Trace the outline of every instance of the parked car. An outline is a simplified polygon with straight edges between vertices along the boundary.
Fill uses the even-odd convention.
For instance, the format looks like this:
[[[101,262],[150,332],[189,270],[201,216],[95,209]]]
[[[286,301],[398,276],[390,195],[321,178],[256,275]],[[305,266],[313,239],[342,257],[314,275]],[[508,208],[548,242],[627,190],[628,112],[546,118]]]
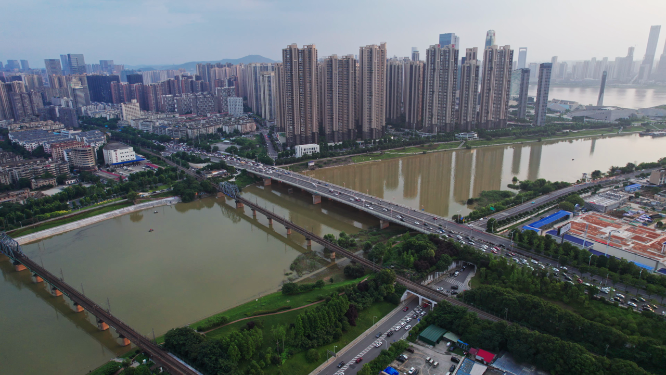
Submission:
[[[378,338],[382,336],[382,332],[381,331],[377,333],[375,337]]]
[[[337,366],[337,368],[342,368],[344,366],[345,362],[343,361],[341,361]]]
[[[409,308],[410,307],[406,306],[403,308],[403,312],[404,310],[405,312],[409,310]]]
[[[457,290],[460,288],[456,285],[453,285],[449,288],[453,290]]]
[[[411,347],[409,347],[405,349],[407,351],[411,353],[414,353],[415,352],[413,348]]]
[[[391,337],[394,333],[393,331],[389,331],[387,334],[387,337]]]
[[[433,367],[437,367],[439,364],[439,362],[435,361],[434,361],[433,365],[432,363]]]
[[[364,358],[360,357],[356,359],[355,363],[360,363],[363,359]]]

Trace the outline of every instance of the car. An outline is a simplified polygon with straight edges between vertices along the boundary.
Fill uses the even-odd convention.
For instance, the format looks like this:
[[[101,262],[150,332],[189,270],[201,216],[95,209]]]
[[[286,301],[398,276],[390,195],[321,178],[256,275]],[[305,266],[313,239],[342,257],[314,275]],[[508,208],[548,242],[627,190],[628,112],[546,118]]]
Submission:
[[[393,331],[389,331],[387,334],[387,337],[391,337],[394,333]]]
[[[402,328],[401,327],[400,325],[397,326],[392,329],[397,332],[398,331]]]
[[[403,327],[406,325],[406,321],[405,323],[404,321],[400,323],[400,326]]]
[[[498,250],[494,249],[492,249],[492,253],[497,254],[498,254]]]
[[[630,298],[630,301],[635,303],[639,301],[635,298]]]
[[[451,372],[455,371],[456,366],[452,364],[449,369],[449,372]]]
[[[564,266],[560,267],[561,270],[568,271],[568,268]]]
[[[422,316],[424,316],[426,313],[426,311],[421,311],[420,314]]]
[[[350,201],[354,201],[354,199],[353,198],[349,198]]]
[[[457,290],[459,289],[458,285],[453,285],[449,288],[453,290]]]
[[[379,348],[380,347],[382,346],[382,342],[381,341],[377,341],[376,343],[375,341],[375,347]]]
[[[632,307],[636,308],[637,306],[635,303],[631,302],[627,302],[627,305]]]
[[[403,309],[404,312],[408,311],[409,309],[408,305],[407,307],[406,305]]]
[[[488,248],[488,246],[484,244],[485,245],[481,245],[481,248],[485,250],[489,249]]]
[[[625,299],[625,296],[619,293],[616,293],[615,296],[622,299]]]
[[[437,217],[433,217],[433,220],[438,220],[438,218]]]
[[[431,363],[432,362],[432,358],[430,357],[428,357],[424,360],[428,363]]]
[[[460,361],[460,359],[458,357],[452,356],[451,359],[452,362],[459,363]]]
[[[360,357],[356,359],[355,362],[356,363],[360,363],[363,359],[364,358]]]
[[[378,338],[382,336],[382,332],[381,331],[377,333],[375,337]]]
[[[409,322],[413,319],[411,317],[407,317],[405,320],[407,322]]]
[[[438,286],[437,291],[441,291],[440,292],[444,290],[443,287],[439,287]]]
[[[578,277],[577,282],[580,284],[584,283],[583,282],[583,280],[579,278]]]
[[[413,367],[411,367],[408,372],[409,375],[414,375],[418,374],[418,370]]]
[[[439,364],[440,363],[436,361],[435,360],[433,364],[432,362],[433,367],[435,367],[436,368]]]
[[[399,218],[400,221],[405,222],[404,218]]]
[[[405,328],[405,330],[410,330],[412,327],[412,325],[406,325]]]
[[[415,221],[416,226],[417,225],[419,225],[421,224],[417,221]]]
[[[397,361],[402,362],[404,363],[407,359],[407,357],[403,355],[399,355],[396,359]]]
[[[407,351],[411,353],[414,353],[415,352],[413,348],[411,347],[409,347],[405,349]]]
[[[455,271],[457,272],[454,272],[454,277],[455,277],[459,276],[460,272],[459,271]]]
[[[641,302],[646,302],[646,301],[643,297],[639,297],[638,300]]]
[[[344,366],[345,362],[343,361],[341,361],[337,366],[337,368],[342,368]]]
[[[452,295],[457,295],[458,293],[458,292],[454,290],[449,293]]]

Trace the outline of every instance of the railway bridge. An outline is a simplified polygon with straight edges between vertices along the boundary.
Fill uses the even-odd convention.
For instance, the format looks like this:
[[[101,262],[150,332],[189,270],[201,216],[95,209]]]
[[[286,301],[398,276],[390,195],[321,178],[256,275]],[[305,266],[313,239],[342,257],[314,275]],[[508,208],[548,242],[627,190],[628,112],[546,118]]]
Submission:
[[[242,197],[237,186],[232,183],[224,182],[219,184],[219,189],[221,193],[231,198],[233,198],[237,209],[243,209],[247,205],[252,211],[254,217],[258,212],[268,218],[269,225],[274,225],[277,223],[284,226],[287,230],[288,235],[294,232],[301,234],[306,238],[307,244],[310,247],[313,241],[327,248],[334,254],[340,254],[360,264],[369,269],[376,271],[380,271],[382,267],[337,245],[278,215]],[[454,305],[464,307],[470,311],[474,312],[481,318],[493,321],[498,321],[503,320],[497,317],[430,288],[419,284],[401,276],[397,276],[396,281],[404,286],[416,295],[423,299],[436,302],[446,301]]]
[[[111,314],[109,310],[103,308],[29,258],[23,253],[19,244],[3,231],[0,235],[0,257],[6,256],[12,263],[16,272],[28,271],[32,273],[33,283],[45,283],[54,297],[59,297],[63,296],[71,300],[74,311],[79,312],[87,311],[95,317],[98,330],[108,330],[110,326],[115,329],[124,346],[133,343],[147,353],[155,363],[173,375],[192,375],[201,374],[151,341]]]

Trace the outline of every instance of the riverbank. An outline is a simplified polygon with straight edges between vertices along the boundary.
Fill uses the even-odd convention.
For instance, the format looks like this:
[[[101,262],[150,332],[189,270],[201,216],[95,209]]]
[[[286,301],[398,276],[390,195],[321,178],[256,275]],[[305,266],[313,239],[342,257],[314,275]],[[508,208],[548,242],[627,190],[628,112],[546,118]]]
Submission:
[[[79,220],[66,224],[61,225],[48,229],[25,235],[20,237],[14,238],[19,244],[23,245],[38,241],[45,238],[64,233],[103,221],[127,214],[133,212],[155,207],[166,205],[171,205],[180,202],[180,198],[176,197],[172,197],[159,200],[147,202],[115,210]]]
[[[522,144],[549,141],[553,141],[572,140],[591,137],[612,137],[633,135],[647,129],[642,127],[631,127],[629,131],[623,131],[619,133],[614,129],[610,128],[586,130],[582,130],[568,133],[574,135],[568,136],[559,135],[548,137],[526,137],[520,138],[502,137],[490,140],[479,140],[463,142],[458,141],[434,143],[427,145],[385,150],[381,152],[352,156],[351,159],[354,164],[372,162],[422,154],[440,152],[461,149],[469,146],[473,148],[493,146],[504,146],[516,144]]]

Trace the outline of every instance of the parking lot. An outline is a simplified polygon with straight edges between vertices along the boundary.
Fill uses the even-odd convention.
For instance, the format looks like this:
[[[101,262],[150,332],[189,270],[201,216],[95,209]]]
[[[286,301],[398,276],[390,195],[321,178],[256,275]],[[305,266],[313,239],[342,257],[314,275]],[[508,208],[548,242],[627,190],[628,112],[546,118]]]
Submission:
[[[426,347],[418,345],[414,345],[410,348],[414,349],[414,354],[407,351],[402,354],[408,357],[406,361],[402,362],[396,359],[392,362],[391,366],[397,370],[402,374],[434,375],[445,374],[450,370],[451,366],[457,366],[457,364],[450,359],[454,356],[459,358],[459,356],[448,354],[443,354],[439,351],[435,351]]]

